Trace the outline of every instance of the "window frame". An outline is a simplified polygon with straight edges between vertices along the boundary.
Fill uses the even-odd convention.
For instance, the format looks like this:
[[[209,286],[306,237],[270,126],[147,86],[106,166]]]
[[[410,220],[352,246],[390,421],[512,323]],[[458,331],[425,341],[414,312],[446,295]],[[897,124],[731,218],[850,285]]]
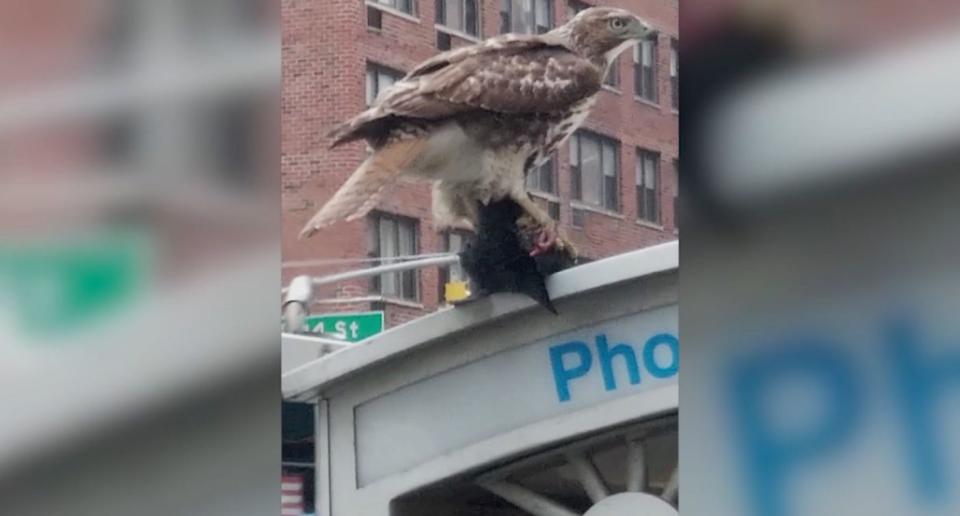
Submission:
[[[365,0],[365,5],[380,9],[387,12],[396,13],[403,16],[414,18],[418,17],[418,0]],[[408,4],[409,10],[398,6],[398,3]]]
[[[622,172],[621,168],[621,145],[618,140],[586,129],[579,129],[570,138],[569,159],[571,183],[571,199],[585,206],[613,213],[620,213],[622,205],[620,190]],[[599,151],[598,178],[600,189],[599,193],[600,203],[596,204],[583,198],[583,192],[582,141],[583,136],[597,140]],[[604,149],[605,145],[613,149],[614,177],[613,199],[615,205],[611,207],[608,203],[609,192],[604,168]],[[574,155],[577,162],[573,163]]]
[[[621,81],[620,62],[620,56],[617,56],[612,62],[603,80],[603,85],[613,89],[619,90]]]
[[[636,151],[635,178],[637,221],[657,225],[662,225],[662,202],[661,198],[662,180],[661,153],[655,150],[637,147]],[[653,175],[653,187],[649,189],[646,183],[646,171],[645,167],[646,157],[652,158],[654,168]],[[653,203],[652,212],[653,217],[648,216],[650,210],[647,205],[646,194],[647,189],[653,192],[652,199]]]
[[[671,38],[669,72],[671,87],[671,108],[679,112],[679,42],[677,38]]]
[[[553,152],[549,157],[548,161],[539,167],[529,173],[525,179],[525,183],[527,190],[556,196],[558,192],[557,183],[558,171],[557,162],[557,153]],[[550,189],[546,189],[542,188],[543,179],[543,175],[549,175],[550,179]],[[531,181],[532,178],[536,178],[536,181]],[[546,169],[546,174],[544,172]]]
[[[401,239],[401,225],[409,225],[410,234],[413,238],[411,254],[419,254],[421,239],[419,234],[420,226],[418,219],[395,214],[377,211],[369,216],[369,257],[374,258],[393,258],[406,255],[402,250]],[[419,269],[393,272],[372,276],[370,287],[372,291],[387,299],[396,299],[411,302],[419,302],[421,298],[421,279]],[[381,236],[382,232],[381,226],[384,221],[393,222],[396,253],[394,256],[383,256]],[[396,287],[396,292],[384,292],[383,279],[389,275],[393,276]],[[380,265],[394,262],[391,260],[379,260]],[[413,292],[407,292],[408,286]]]
[[[365,71],[365,91],[365,101],[367,107],[372,106],[383,90],[380,86],[381,75],[393,76],[393,83],[397,82],[405,76],[405,73],[385,65],[371,61],[367,61]],[[369,84],[371,72],[375,72],[375,93],[372,99],[369,98],[370,90]]]
[[[658,80],[659,72],[658,68],[659,50],[659,38],[639,41],[634,47],[633,57],[634,61],[634,93],[636,97],[650,103],[659,104],[659,91]],[[648,43],[652,45],[651,54],[651,63],[649,67],[643,65],[643,46]],[[649,68],[651,77],[649,92],[644,91],[644,83],[643,79],[647,68]]]
[[[461,20],[462,28],[451,27],[447,24],[446,15],[446,0],[435,0],[436,26],[438,30],[459,36],[465,36],[474,39],[480,38],[482,34],[482,10],[483,6],[481,0],[454,0],[461,4]],[[466,4],[471,1],[474,6],[475,22],[472,33],[467,27],[467,11]]]
[[[555,28],[556,7],[554,0],[528,0],[532,10],[530,13],[531,25],[528,30],[520,31],[516,30],[518,25],[516,21],[524,19],[522,15],[526,13],[524,6],[525,0],[501,0],[499,9],[500,19],[500,33],[537,34],[543,34]],[[547,24],[544,27],[537,22],[542,21],[537,18],[538,5],[542,1],[547,7],[546,20]],[[504,8],[509,6],[509,11]],[[539,30],[542,26],[544,30]]]
[[[675,182],[673,192],[673,213],[674,231],[679,233],[680,227],[679,207],[680,191],[680,178],[679,159],[675,158],[672,161],[674,177]]]

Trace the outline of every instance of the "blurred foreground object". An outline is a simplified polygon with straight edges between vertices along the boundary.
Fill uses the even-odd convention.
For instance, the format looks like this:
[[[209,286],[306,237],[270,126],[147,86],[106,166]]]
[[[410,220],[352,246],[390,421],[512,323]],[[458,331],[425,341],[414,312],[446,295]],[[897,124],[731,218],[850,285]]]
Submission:
[[[893,18],[870,16],[879,5],[815,6],[793,9],[741,9],[732,1],[704,16],[685,14],[701,2],[684,3],[683,19],[696,21],[683,33],[689,44],[680,53],[686,79],[681,95],[686,167],[681,173],[684,191],[698,194],[681,198],[684,233],[682,291],[685,378],[681,386],[681,469],[685,488],[684,509],[692,514],[775,516],[886,514],[892,516],[960,513],[960,420],[955,409],[960,376],[960,326],[955,315],[960,294],[959,174],[960,113],[955,93],[960,86],[957,22],[945,10],[929,28],[915,22],[922,8],[882,2]],[[819,23],[832,15],[850,22],[846,25]],[[708,71],[726,66],[724,75]]]
[[[280,67],[276,4],[269,1],[44,0],[0,3],[0,283],[0,379],[5,387],[0,406],[7,416],[0,437],[0,491],[5,513],[22,515],[189,514],[261,514],[277,512],[279,409],[276,396],[279,353],[275,293],[279,285],[277,99]]]

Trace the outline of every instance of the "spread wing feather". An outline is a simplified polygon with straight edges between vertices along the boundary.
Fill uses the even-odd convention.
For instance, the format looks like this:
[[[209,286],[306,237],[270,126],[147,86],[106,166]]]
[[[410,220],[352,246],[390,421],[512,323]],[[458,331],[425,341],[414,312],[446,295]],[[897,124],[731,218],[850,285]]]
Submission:
[[[312,236],[320,229],[340,220],[352,221],[364,216],[375,207],[383,193],[384,189],[396,181],[400,174],[423,150],[426,142],[421,138],[395,141],[377,150],[363,162],[334,195],[306,224],[300,234],[300,238]]]
[[[544,36],[508,36],[489,39],[481,44],[449,51],[427,60],[383,93],[374,106],[331,132],[335,145],[356,139],[369,137],[377,126],[395,119],[416,119],[437,120],[476,110],[483,110],[507,114],[545,113],[561,110],[593,94],[600,88],[603,70],[560,45],[553,43]]]

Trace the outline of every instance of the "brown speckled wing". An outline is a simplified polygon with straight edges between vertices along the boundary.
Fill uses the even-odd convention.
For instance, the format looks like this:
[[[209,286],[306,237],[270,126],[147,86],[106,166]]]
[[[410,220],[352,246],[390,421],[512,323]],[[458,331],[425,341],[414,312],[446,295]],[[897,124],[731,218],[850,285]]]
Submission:
[[[513,114],[551,113],[565,110],[572,104],[596,93],[601,87],[603,70],[562,46],[554,45],[536,36],[516,36],[508,35],[488,40],[480,44],[443,53],[424,62],[382,94],[374,106],[331,132],[334,145],[369,134],[371,128],[398,118],[437,120],[480,109],[496,113]]]
[[[419,77],[417,88],[398,89],[396,94],[383,99],[383,108],[395,115],[428,118],[440,118],[468,110],[479,109],[508,114],[550,113],[567,109],[570,105],[595,93],[601,86],[602,70],[562,47],[516,48],[506,46],[496,50],[468,56]]]

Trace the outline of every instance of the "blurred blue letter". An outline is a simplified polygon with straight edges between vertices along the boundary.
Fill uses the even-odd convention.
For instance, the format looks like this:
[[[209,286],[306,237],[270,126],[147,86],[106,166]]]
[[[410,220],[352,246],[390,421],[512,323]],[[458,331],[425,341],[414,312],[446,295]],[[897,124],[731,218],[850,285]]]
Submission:
[[[590,369],[592,365],[592,356],[588,347],[585,343],[578,341],[574,341],[551,347],[549,351],[558,396],[561,402],[569,401],[571,397],[568,382],[573,379],[584,376]],[[580,356],[580,364],[572,369],[566,369],[564,365],[564,354],[572,353]]]
[[[747,471],[749,496],[755,516],[785,516],[789,513],[785,499],[787,480],[792,469],[835,448],[851,435],[861,403],[852,360],[840,351],[840,345],[829,340],[794,339],[755,355],[743,357],[733,368],[732,387],[733,416]],[[764,395],[772,390],[779,381],[801,378],[817,381],[832,396],[825,401],[831,404],[819,424],[811,424],[804,433],[793,433],[789,436],[777,435],[770,425],[770,415],[764,412]]]

